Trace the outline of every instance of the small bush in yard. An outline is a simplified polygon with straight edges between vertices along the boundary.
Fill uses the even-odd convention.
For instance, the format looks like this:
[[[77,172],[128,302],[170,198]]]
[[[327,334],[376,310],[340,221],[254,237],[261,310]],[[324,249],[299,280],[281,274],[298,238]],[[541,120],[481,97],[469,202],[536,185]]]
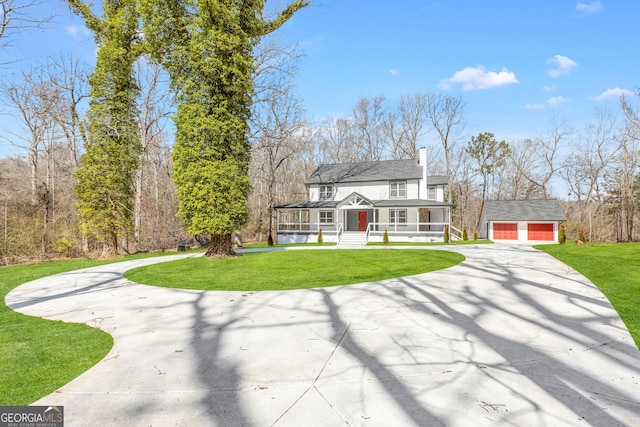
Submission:
[[[386,228],[383,235],[383,242],[384,244],[388,244],[389,242],[388,230],[387,232]]]
[[[322,229],[319,229],[318,237],[317,238],[317,243],[322,245],[323,241]]]
[[[586,230],[582,229],[581,228],[578,241],[578,245],[582,245],[587,242],[585,231]]]
[[[478,231],[476,230],[474,230],[473,240],[476,241],[477,241],[479,237],[478,235]]]
[[[564,224],[563,223],[560,227],[559,233],[559,237],[558,239],[560,244],[565,244],[566,242],[566,232],[565,228],[566,228]]]
[[[444,241],[445,243],[449,243],[450,239],[449,227],[445,227],[444,234]]]
[[[463,241],[467,241],[469,240],[468,235],[467,229],[465,227],[463,230]]]

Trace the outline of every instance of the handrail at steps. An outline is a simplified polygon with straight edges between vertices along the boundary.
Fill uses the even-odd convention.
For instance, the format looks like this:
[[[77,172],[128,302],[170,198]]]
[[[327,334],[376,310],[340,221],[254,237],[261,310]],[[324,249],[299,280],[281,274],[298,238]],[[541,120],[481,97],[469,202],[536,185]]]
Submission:
[[[463,232],[453,226],[451,226],[451,231],[450,236],[452,240],[457,240],[461,241],[463,240],[462,235],[463,237]]]

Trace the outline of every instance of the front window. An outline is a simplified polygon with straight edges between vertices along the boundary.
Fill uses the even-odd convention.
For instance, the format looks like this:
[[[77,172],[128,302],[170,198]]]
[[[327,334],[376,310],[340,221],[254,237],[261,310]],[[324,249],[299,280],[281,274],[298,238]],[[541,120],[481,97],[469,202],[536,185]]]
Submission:
[[[436,200],[436,186],[428,186],[428,200]]]
[[[320,200],[332,200],[333,198],[333,185],[320,185],[320,195],[319,193]]]
[[[303,230],[310,230],[310,211],[307,209],[292,209],[286,210],[279,211],[279,230],[292,230],[296,231]]]
[[[402,209],[394,209],[390,210],[390,223],[400,223],[405,224],[407,221],[407,211]]]
[[[406,198],[406,182],[404,181],[392,181],[394,182],[390,182],[390,197],[393,198]]]
[[[319,222],[322,224],[333,224],[333,216],[334,212],[332,211],[320,211],[319,214]]]

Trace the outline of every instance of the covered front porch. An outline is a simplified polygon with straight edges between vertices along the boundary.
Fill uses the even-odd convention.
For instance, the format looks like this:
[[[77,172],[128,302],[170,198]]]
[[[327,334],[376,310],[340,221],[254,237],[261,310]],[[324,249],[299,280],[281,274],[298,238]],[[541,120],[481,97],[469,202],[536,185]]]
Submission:
[[[312,202],[277,206],[277,240],[278,244],[317,243],[320,231],[324,242],[332,242],[340,244],[365,244],[369,242],[383,242],[385,230],[390,242],[444,242],[445,227],[451,230],[451,206],[445,203],[431,202],[423,200],[371,201],[357,194],[353,194],[339,202],[323,202],[320,207],[318,202]]]

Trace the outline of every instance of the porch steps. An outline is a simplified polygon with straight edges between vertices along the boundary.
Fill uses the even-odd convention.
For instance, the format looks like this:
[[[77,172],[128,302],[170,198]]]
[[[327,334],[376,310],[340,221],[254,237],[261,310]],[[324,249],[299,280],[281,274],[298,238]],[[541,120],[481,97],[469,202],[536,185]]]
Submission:
[[[364,246],[367,244],[366,233],[362,232],[343,232],[337,245],[352,246]]]

